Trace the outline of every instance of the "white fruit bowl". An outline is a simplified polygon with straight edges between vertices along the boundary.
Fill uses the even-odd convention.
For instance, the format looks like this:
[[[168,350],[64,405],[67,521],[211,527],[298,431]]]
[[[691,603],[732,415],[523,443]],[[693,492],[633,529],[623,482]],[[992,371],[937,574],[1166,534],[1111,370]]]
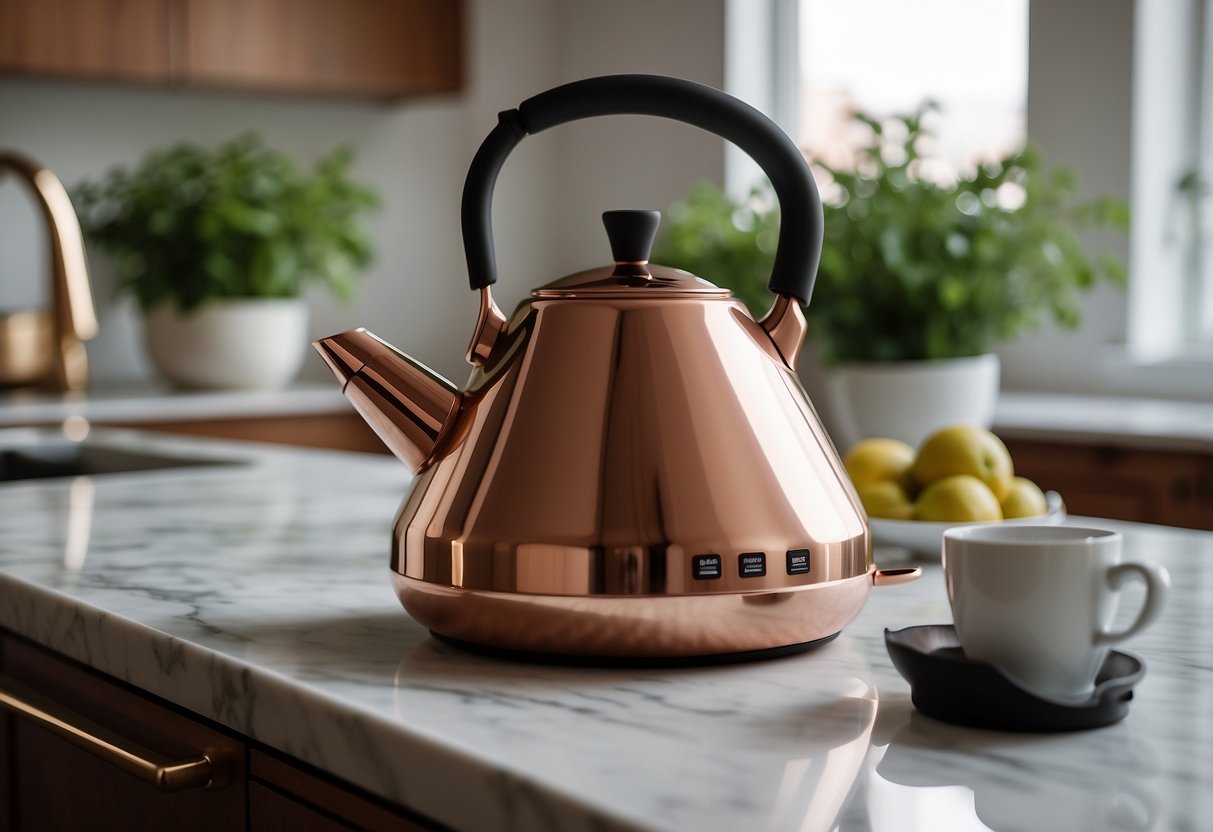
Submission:
[[[941,555],[943,533],[948,529],[962,526],[985,525],[1060,525],[1066,518],[1066,509],[1060,494],[1052,490],[1045,493],[1048,509],[1045,515],[992,522],[988,521],[964,523],[946,522],[910,521],[870,518],[870,525],[875,545],[900,547],[918,554],[931,555],[937,557]]]

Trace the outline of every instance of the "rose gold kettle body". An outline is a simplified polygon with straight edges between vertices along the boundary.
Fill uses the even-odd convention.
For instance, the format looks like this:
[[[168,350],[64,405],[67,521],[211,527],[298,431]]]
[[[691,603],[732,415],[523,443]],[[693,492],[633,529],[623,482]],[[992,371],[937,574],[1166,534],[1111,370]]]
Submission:
[[[806,326],[800,303],[808,301],[821,243],[821,207],[812,177],[799,151],[773,123],[747,105],[710,87],[672,78],[630,75],[588,79],[548,91],[503,114],[472,162],[463,196],[463,228],[472,286],[481,293],[480,315],[467,359],[475,366],[463,391],[362,329],[320,340],[315,345],[344,386],[344,393],[390,448],[419,474],[395,521],[391,575],[405,610],[436,634],[461,642],[527,654],[672,661],[793,651],[835,636],[860,610],[872,585],[915,578],[918,570],[875,570],[866,515],[793,370]],[[777,297],[769,314],[757,323],[729,292],[682,271],[647,264],[657,212],[621,211],[604,214],[615,262],[536,288],[507,321],[492,301],[490,286],[496,280],[491,231],[491,191],[506,156],[524,136],[574,119],[619,113],[647,114],[677,119],[717,132],[747,150],[766,170],[780,199],[783,221],[770,287]]]

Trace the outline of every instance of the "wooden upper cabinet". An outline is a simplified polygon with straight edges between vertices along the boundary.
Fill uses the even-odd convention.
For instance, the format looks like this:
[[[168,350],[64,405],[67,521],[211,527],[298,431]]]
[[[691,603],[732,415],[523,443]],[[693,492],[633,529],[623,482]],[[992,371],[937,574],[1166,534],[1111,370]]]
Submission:
[[[290,91],[394,96],[454,89],[460,84],[460,4],[449,0],[204,0],[181,0],[185,35],[181,65],[185,84]]]
[[[169,0],[0,0],[0,72],[159,83],[166,82],[170,78]]]
[[[455,90],[462,85],[462,0],[0,0],[0,72],[226,89],[386,98]]]

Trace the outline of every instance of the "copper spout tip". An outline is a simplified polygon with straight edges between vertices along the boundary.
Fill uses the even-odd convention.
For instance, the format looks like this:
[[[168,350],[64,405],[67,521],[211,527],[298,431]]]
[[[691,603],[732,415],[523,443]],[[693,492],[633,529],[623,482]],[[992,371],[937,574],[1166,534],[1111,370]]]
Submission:
[[[364,328],[353,330],[313,341],[312,345],[330,368],[343,387],[368,362],[375,357],[391,351],[387,344]]]

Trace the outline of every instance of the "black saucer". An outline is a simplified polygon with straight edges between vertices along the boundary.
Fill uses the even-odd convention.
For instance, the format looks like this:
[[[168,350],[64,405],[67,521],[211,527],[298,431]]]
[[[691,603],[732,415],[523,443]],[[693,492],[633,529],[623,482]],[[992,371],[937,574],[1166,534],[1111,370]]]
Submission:
[[[913,705],[924,713],[939,720],[972,727],[1019,732],[1040,732],[1081,730],[1111,725],[1126,717],[1133,688],[1146,672],[1144,662],[1133,654],[1111,650],[1095,681],[1095,689],[1088,699],[1076,702],[1049,698],[1030,693],[993,665],[965,657],[953,625],[926,625],[885,632],[886,646],[895,667],[911,685]]]

